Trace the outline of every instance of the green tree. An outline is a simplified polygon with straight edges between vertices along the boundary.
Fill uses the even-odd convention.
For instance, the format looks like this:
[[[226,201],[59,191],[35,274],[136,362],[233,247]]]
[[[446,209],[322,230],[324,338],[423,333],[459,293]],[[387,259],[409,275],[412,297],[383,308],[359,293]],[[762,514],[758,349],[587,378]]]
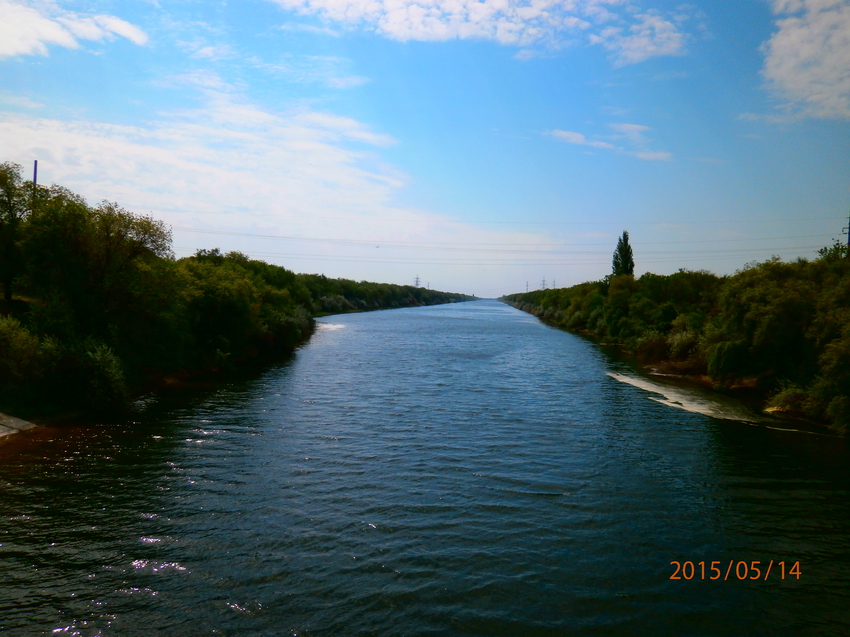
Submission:
[[[43,301],[40,311],[49,306],[61,307],[67,321],[80,335],[115,336],[113,326],[129,324],[125,319],[135,316],[147,304],[142,295],[143,279],[149,277],[150,269],[141,267],[145,263],[152,267],[159,261],[170,258],[170,231],[162,222],[127,212],[116,205],[105,202],[96,208],[89,208],[81,197],[55,186],[44,197],[28,221],[26,235],[22,243],[28,270],[26,279],[31,292]]]
[[[619,239],[612,260],[612,272],[614,276],[624,275],[633,275],[634,271],[634,263],[633,252],[629,242],[629,234],[625,230]]]
[[[4,287],[4,299],[7,304],[12,302],[12,286],[20,274],[22,267],[19,241],[20,227],[27,215],[28,209],[20,166],[10,162],[0,163],[0,280]]]

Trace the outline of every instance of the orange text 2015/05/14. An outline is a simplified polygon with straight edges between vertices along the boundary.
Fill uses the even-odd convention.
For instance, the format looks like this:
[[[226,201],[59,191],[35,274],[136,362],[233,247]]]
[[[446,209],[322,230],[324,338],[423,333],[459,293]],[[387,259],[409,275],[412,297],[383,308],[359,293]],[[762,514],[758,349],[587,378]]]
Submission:
[[[670,565],[675,569],[669,579],[674,580],[712,580],[716,581],[741,580],[755,580],[766,581],[770,578],[783,580],[792,578],[799,580],[801,576],[800,561],[792,562],[770,560],[769,562],[757,561],[730,560],[724,561],[701,561],[697,562],[689,561],[671,561]]]

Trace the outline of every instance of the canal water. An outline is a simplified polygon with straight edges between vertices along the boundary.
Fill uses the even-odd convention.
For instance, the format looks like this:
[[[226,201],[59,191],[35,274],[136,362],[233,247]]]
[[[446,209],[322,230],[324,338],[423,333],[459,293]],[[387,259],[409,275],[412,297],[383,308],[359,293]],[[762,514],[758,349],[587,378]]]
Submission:
[[[325,317],[311,340],[288,361],[254,378],[186,397],[153,399],[137,422],[42,429],[15,435],[0,444],[0,635],[19,637],[38,635],[191,636],[713,635],[850,635],[850,456],[843,440],[752,418],[728,405],[712,413],[711,398],[664,387],[579,337],[544,326],[534,318],[493,300],[452,305]]]

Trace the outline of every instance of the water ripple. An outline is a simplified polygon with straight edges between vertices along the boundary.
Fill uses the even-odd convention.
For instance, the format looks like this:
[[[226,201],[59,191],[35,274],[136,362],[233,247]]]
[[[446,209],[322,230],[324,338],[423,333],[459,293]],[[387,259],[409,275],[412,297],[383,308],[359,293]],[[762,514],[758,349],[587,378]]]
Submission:
[[[286,363],[250,381],[234,383],[180,404],[154,403],[142,423],[35,430],[0,448],[0,633],[17,637],[42,634],[113,635],[478,635],[849,634],[846,548],[850,535],[843,521],[850,518],[850,463],[842,441],[745,425],[745,410],[731,402],[712,412],[691,408],[707,397],[678,388],[676,396],[580,338],[545,327],[531,317],[493,301],[325,317],[311,342]],[[804,575],[800,582],[671,582],[670,560],[801,560]],[[666,398],[647,401],[646,390]]]

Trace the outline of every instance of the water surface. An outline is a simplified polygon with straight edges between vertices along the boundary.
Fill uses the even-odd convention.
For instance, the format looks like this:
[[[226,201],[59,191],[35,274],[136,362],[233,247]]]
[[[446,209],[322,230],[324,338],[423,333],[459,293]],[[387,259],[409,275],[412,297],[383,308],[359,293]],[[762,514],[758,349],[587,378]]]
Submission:
[[[16,636],[59,635],[773,635],[850,634],[848,454],[841,439],[769,428],[756,421],[717,418],[684,410],[685,398],[659,400],[638,373],[581,338],[546,327],[528,315],[492,300],[453,305],[326,317],[310,342],[288,361],[258,377],[174,403],[162,398],[137,423],[46,429],[17,435],[0,445],[0,634]],[[672,561],[731,561],[800,561],[802,576],[749,581],[670,580]]]

